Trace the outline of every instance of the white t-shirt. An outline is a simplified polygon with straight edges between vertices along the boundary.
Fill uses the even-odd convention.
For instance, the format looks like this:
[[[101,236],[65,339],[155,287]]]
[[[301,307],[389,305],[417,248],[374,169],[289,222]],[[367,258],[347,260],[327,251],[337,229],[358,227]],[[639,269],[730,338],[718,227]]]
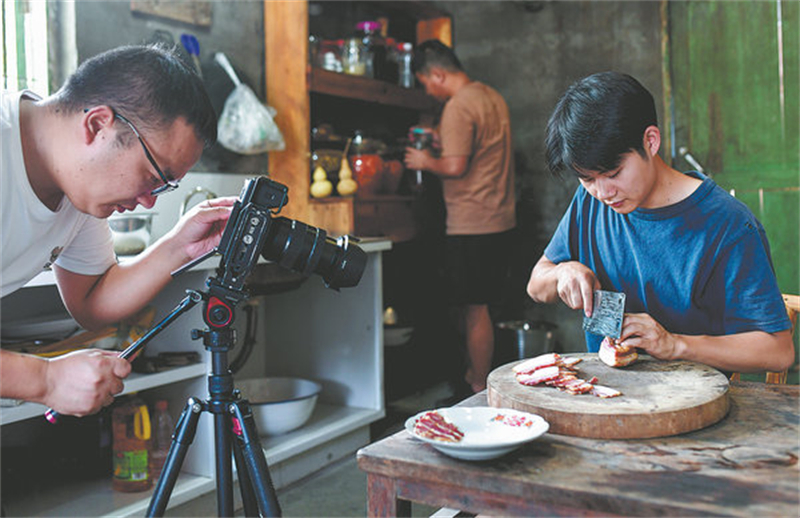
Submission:
[[[35,99],[40,98],[30,91],[8,92],[3,90],[0,96],[0,197],[0,296],[6,296],[24,285],[43,270],[53,264],[75,273],[87,275],[100,275],[116,262],[111,233],[106,221],[77,211],[65,195],[56,211],[52,211],[39,200],[30,184],[25,168],[20,134],[19,113],[20,100],[23,96]]]

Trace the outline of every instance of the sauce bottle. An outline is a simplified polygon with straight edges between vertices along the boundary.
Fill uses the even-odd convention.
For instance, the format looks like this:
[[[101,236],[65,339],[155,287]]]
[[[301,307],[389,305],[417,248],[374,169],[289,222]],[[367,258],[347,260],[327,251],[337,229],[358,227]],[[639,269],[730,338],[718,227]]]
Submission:
[[[366,69],[365,76],[382,80],[387,80],[386,68],[387,64],[387,54],[386,43],[380,32],[381,28],[380,22],[374,21],[362,21],[357,24],[356,29],[356,34],[361,40],[366,51]]]
[[[152,479],[149,474],[148,450],[151,432],[149,412],[145,403],[138,397],[132,395],[121,398],[116,402],[112,412],[113,456],[113,465],[112,486],[114,490],[125,492],[134,492],[148,490],[152,485]]]

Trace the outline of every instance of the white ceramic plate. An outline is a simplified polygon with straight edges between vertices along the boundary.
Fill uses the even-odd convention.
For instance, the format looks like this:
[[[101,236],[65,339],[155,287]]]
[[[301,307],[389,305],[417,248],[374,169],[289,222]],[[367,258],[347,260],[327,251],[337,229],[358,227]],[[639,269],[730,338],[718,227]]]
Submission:
[[[415,422],[428,411],[421,412],[405,421],[405,428],[411,435],[431,445],[443,453],[462,460],[486,460],[496,458],[506,454],[526,443],[536,439],[548,431],[550,425],[541,416],[511,409],[490,407],[454,407],[435,410],[464,433],[463,439],[456,443],[445,442],[419,436],[414,431]]]

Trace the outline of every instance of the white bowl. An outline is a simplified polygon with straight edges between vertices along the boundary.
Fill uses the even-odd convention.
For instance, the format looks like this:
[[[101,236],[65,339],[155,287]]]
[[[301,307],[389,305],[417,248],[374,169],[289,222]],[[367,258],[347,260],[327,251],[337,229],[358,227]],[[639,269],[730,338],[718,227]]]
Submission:
[[[241,380],[236,383],[236,387],[240,390],[244,398],[250,402],[256,424],[261,435],[279,435],[298,428],[306,423],[312,414],[322,387],[319,383],[305,379],[285,377],[273,377],[269,378],[257,378]]]

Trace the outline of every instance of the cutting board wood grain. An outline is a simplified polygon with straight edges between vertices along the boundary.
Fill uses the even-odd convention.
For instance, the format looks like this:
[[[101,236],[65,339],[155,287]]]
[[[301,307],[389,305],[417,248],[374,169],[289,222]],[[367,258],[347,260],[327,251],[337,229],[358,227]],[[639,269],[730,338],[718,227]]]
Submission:
[[[579,377],[587,380],[596,375],[599,384],[619,390],[623,396],[612,398],[600,398],[590,394],[573,395],[548,386],[525,386],[516,381],[512,368],[521,361],[516,361],[502,366],[490,373],[487,383],[487,395],[490,406],[516,409],[542,415],[550,424],[550,433],[582,437],[618,439],[660,437],[680,434],[710,426],[725,417],[729,408],[729,381],[723,373],[711,367],[688,361],[663,361],[641,354],[639,361],[625,368],[612,368],[601,362],[595,353],[563,354],[583,359],[576,366]]]

